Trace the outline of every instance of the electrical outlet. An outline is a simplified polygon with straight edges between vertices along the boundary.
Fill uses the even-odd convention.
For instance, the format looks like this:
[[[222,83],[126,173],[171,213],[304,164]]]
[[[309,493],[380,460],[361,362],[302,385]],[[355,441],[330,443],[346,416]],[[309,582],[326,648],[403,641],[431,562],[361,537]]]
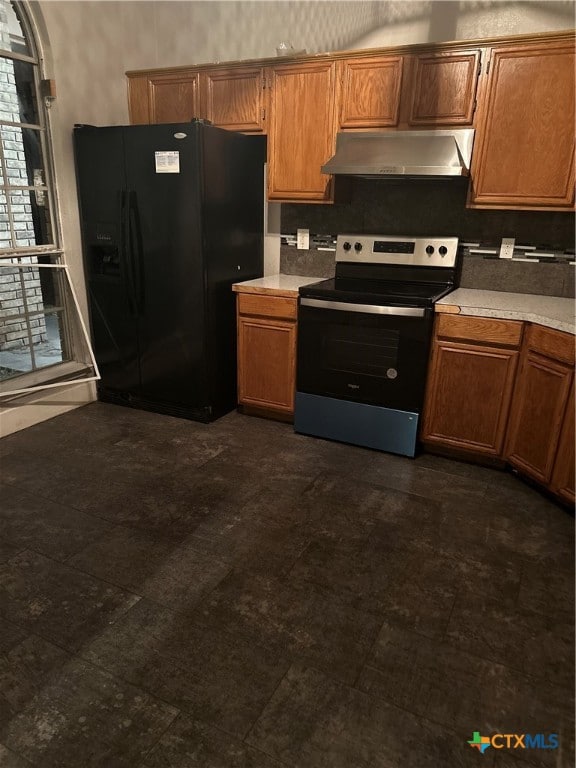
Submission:
[[[499,258],[512,259],[514,250],[515,242],[515,238],[502,238],[501,246],[500,249]]]
[[[297,229],[297,249],[304,249],[309,250],[309,229]]]

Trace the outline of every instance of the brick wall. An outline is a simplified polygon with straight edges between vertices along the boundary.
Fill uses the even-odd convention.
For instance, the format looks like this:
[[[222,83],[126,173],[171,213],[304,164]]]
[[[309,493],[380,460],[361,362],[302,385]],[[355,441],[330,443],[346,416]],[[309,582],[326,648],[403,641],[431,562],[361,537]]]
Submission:
[[[3,268],[0,271],[0,349],[12,349],[28,344],[28,336],[27,323],[23,321],[11,322],[7,325],[2,325],[1,318],[21,314],[24,310],[23,291],[26,296],[28,312],[43,311],[43,301],[38,268],[26,270]],[[33,344],[46,340],[46,329],[44,315],[30,319]],[[34,263],[32,257],[29,262]]]
[[[26,322],[12,322],[6,326],[1,323],[3,317],[22,314],[26,309],[30,312],[44,310],[39,269],[25,270],[2,268],[0,274],[0,347],[7,349],[27,345],[29,340]],[[28,185],[23,136],[21,128],[4,125],[1,130],[7,179],[2,182],[16,187]],[[35,239],[29,190],[12,189],[9,193],[12,217],[17,247],[35,246]],[[18,98],[12,61],[0,58],[0,120],[20,122]],[[9,219],[5,192],[0,190],[0,248],[11,247]],[[46,340],[46,330],[44,315],[30,321],[33,344]],[[11,49],[5,8],[0,4],[0,46],[7,50]],[[31,264],[35,264],[35,257],[25,260]]]

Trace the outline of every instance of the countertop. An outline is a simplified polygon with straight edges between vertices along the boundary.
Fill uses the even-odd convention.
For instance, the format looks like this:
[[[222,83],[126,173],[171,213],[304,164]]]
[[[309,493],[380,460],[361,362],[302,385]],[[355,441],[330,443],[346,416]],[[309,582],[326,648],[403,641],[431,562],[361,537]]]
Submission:
[[[293,298],[298,298],[298,290],[301,286],[321,281],[324,278],[294,275],[277,274],[256,279],[233,284],[232,290],[236,292],[265,294]]]
[[[436,312],[457,313],[467,315],[532,322],[569,333],[575,333],[575,300],[568,298],[460,288],[435,303]],[[293,298],[297,298],[298,290],[301,286],[319,282],[323,278],[295,275],[278,274],[233,284],[232,290],[236,292],[265,294]]]
[[[435,306],[437,312],[450,312],[468,315],[516,320],[537,323],[547,327],[574,334],[575,330],[575,299],[557,297],[459,288],[438,301]]]

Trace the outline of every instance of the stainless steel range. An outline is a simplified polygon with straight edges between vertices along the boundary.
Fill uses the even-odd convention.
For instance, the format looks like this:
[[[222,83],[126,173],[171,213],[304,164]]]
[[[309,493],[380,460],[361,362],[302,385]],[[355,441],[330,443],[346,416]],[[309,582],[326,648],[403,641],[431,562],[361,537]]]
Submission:
[[[299,288],[297,390],[295,404],[295,431],[409,456],[415,456],[420,416],[423,404],[435,302],[455,287],[458,239],[449,237],[425,237],[341,235],[337,238],[335,278]]]

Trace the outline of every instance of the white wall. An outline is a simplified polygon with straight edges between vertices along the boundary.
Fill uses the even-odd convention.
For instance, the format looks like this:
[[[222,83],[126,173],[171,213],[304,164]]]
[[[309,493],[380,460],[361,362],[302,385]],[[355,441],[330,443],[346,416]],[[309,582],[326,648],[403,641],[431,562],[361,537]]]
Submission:
[[[121,124],[128,122],[125,70],[274,56],[278,42],[287,41],[311,53],[354,48],[556,30],[574,27],[574,2],[516,2],[481,0],[462,2],[391,0],[384,2],[349,1],[344,2],[289,0],[278,2],[243,0],[237,2],[155,1],[145,2],[78,0],[41,0],[29,3],[39,28],[45,63],[45,76],[56,80],[57,97],[50,112],[64,245],[74,282],[86,312],[71,135],[74,123]],[[278,269],[278,237],[267,237],[267,271]],[[81,402],[93,397],[93,389],[85,387],[73,402]],[[279,209],[275,206],[270,219],[277,224]],[[49,418],[52,409],[35,409]],[[11,423],[27,424],[29,419],[12,419]]]

